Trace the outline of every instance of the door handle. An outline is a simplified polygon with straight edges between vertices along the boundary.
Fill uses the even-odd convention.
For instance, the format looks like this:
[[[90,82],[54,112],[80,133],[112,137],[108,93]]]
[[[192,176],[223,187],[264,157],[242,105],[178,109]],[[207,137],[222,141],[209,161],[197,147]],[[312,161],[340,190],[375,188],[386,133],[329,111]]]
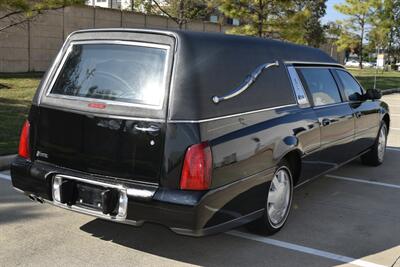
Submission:
[[[362,113],[358,111],[358,112],[355,113],[355,116],[356,118],[360,118],[362,115]]]
[[[136,124],[135,127],[134,125],[135,130],[148,133],[150,134],[154,134],[159,132],[160,130],[160,128],[154,125],[150,125],[149,127],[142,127]]]
[[[326,118],[325,118],[323,119],[322,120],[322,126],[327,126],[331,124],[331,120]]]

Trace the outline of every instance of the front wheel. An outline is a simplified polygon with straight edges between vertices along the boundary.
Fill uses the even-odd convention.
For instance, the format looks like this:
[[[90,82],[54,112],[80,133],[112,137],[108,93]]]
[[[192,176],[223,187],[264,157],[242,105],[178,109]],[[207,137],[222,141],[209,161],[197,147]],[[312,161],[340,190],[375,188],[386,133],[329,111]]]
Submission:
[[[377,138],[374,145],[369,152],[361,156],[361,160],[364,165],[374,166],[378,166],[382,164],[384,160],[385,153],[387,140],[387,126],[385,122],[382,122],[380,128]]]
[[[286,161],[283,161],[278,167],[274,174],[272,181],[268,183],[268,192],[263,216],[259,219],[247,225],[249,229],[265,235],[272,235],[282,229],[287,220],[292,202],[293,194],[293,177],[289,165]]]

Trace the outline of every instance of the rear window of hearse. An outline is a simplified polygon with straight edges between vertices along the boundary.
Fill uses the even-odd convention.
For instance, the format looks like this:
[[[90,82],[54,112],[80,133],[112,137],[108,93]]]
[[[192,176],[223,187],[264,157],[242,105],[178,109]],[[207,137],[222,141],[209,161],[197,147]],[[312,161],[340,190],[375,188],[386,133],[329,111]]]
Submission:
[[[51,94],[82,98],[97,99],[143,105],[158,106],[162,105],[165,88],[165,79],[166,65],[168,49],[164,47],[151,47],[135,45],[115,44],[103,44],[99,43],[93,44],[74,44],[69,52],[60,72],[51,90]]]

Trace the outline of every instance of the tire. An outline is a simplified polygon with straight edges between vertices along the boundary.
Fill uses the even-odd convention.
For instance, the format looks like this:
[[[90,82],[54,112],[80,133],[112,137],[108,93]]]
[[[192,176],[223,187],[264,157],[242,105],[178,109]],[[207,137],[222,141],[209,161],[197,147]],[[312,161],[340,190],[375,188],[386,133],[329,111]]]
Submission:
[[[386,146],[387,140],[387,126],[385,122],[381,122],[381,125],[379,130],[378,135],[373,146],[370,151],[365,154],[361,156],[361,160],[364,165],[373,166],[378,166],[382,164],[384,160]]]
[[[267,192],[266,196],[265,209],[262,217],[248,224],[247,227],[250,231],[265,235],[271,235],[281,230],[284,226],[287,220],[292,203],[293,195],[293,175],[290,166],[286,160],[284,160],[278,165],[273,177],[272,181],[268,182],[267,187]],[[273,209],[276,205],[280,211],[276,212],[277,209]],[[276,192],[274,197],[274,192]]]

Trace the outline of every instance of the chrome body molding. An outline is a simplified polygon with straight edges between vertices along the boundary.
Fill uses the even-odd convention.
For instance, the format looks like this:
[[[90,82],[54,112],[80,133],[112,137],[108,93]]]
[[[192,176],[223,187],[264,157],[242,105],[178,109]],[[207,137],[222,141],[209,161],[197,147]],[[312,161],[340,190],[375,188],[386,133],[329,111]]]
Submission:
[[[279,106],[268,108],[251,111],[239,113],[234,114],[230,115],[223,116],[212,118],[197,120],[176,120],[170,119],[166,122],[175,123],[199,123],[208,122],[225,119],[241,116],[246,115],[262,112],[267,111],[279,109],[283,108],[299,106],[295,103],[294,103],[292,104],[291,104]]]
[[[235,97],[239,95],[248,89],[257,79],[262,72],[262,71],[272,67],[279,67],[279,63],[280,62],[276,61],[272,63],[266,63],[259,66],[253,71],[248,75],[246,77],[243,83],[226,95],[224,96],[214,96],[212,97],[212,101],[216,104],[220,103],[221,102]]]
[[[305,92],[304,88],[295,68],[296,67],[290,66],[288,67],[287,68],[289,77],[292,84],[292,88],[293,88],[296,99],[300,107],[309,107],[310,105],[308,98]]]
[[[166,121],[163,119],[146,118],[140,117],[122,116],[116,115],[112,115],[100,113],[90,112],[75,110],[67,108],[64,108],[60,106],[56,106],[48,105],[42,103],[41,106],[42,107],[54,109],[62,111],[66,111],[71,113],[75,113],[89,116],[94,117],[122,120],[132,120],[150,122],[157,122],[161,123]]]
[[[125,186],[117,184],[113,184],[96,181],[85,179],[67,175],[56,174],[53,179],[60,179],[73,180],[88,184],[99,186],[107,188],[111,188],[115,189],[119,191],[119,201],[118,214],[114,216],[104,214],[101,212],[88,209],[73,205],[70,206],[57,201],[53,195],[53,204],[57,206],[79,212],[84,213],[98,217],[104,218],[117,221],[125,221],[127,214],[127,208],[128,202],[127,189]],[[53,194],[54,196],[54,191]]]
[[[53,205],[57,207],[87,215],[92,216],[97,218],[111,221],[130,225],[134,226],[138,226],[138,227],[143,225],[144,221],[137,221],[126,219],[126,218],[122,220],[121,219],[117,219],[113,217],[105,215],[101,213],[94,212],[87,209],[80,208],[75,206],[60,205],[52,201],[46,200],[47,199],[42,199],[45,203]]]

